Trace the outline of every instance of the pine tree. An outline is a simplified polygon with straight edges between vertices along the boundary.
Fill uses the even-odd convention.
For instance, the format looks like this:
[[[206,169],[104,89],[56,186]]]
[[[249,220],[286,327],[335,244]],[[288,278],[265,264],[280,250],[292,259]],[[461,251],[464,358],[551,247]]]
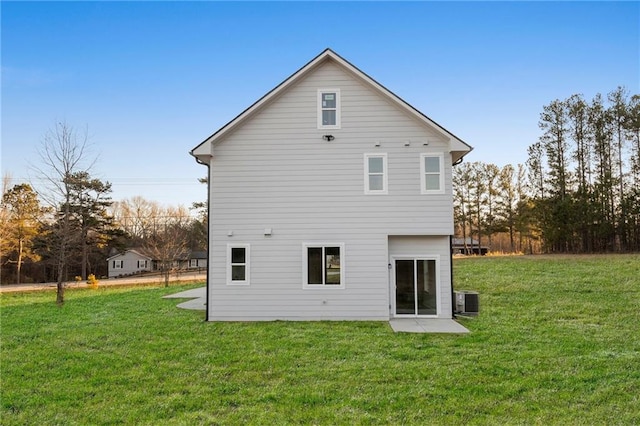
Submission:
[[[573,158],[576,162],[575,174],[577,187],[573,199],[576,236],[580,241],[575,243],[574,248],[584,252],[590,251],[590,228],[593,220],[591,196],[591,145],[592,137],[588,120],[588,105],[581,95],[572,95],[567,101],[570,136],[574,144],[574,151]]]
[[[612,251],[615,247],[615,229],[614,225],[615,215],[615,190],[617,186],[613,173],[612,136],[609,114],[604,105],[601,94],[596,94],[589,108],[589,123],[593,137],[594,163],[594,186],[592,199],[594,211],[594,249],[600,251]]]
[[[615,203],[617,208],[616,221],[616,241],[618,251],[625,251],[627,244],[627,235],[626,224],[627,218],[624,200],[626,183],[623,151],[626,144],[626,136],[625,127],[627,116],[627,103],[628,93],[625,88],[620,86],[616,89],[608,94],[608,98],[610,105],[608,109],[608,116],[611,121],[613,143],[615,148],[616,154],[615,164],[617,177],[616,180],[618,185]]]
[[[73,215],[73,220],[77,221],[77,228],[80,234],[78,238],[81,258],[81,278],[86,281],[88,274],[87,270],[90,251],[93,247],[103,247],[108,243],[114,226],[113,217],[108,214],[107,209],[111,204],[111,184],[91,177],[87,171],[81,171],[67,176],[67,183],[71,192],[70,205],[70,210]]]

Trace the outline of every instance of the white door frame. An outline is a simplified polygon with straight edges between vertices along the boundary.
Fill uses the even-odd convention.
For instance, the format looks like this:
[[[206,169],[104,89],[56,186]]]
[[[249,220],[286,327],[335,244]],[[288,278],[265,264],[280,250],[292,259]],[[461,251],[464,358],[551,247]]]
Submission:
[[[390,305],[391,309],[390,316],[400,318],[437,318],[441,312],[440,269],[440,255],[426,255],[394,255],[390,256],[390,265],[391,265],[389,277],[390,299]],[[396,314],[396,260],[413,260],[414,262],[418,260],[431,260],[435,261],[436,286],[436,314],[422,315],[416,313],[412,314]],[[417,285],[417,277],[414,277],[414,293]],[[417,274],[417,269],[414,267],[414,274]]]

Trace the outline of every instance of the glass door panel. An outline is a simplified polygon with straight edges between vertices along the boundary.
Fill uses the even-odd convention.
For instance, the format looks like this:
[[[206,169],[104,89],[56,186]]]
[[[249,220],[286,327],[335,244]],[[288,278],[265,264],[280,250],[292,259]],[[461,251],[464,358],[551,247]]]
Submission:
[[[417,302],[418,315],[437,315],[436,296],[436,281],[435,260],[416,260],[417,274]]]
[[[415,314],[415,303],[414,260],[395,260],[395,274],[396,296],[396,314],[413,315]]]

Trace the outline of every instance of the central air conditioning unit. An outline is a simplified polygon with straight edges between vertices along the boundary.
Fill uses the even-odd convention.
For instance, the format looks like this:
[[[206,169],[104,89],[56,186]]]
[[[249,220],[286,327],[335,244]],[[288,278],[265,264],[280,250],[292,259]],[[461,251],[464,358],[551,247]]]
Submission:
[[[455,313],[477,315],[479,312],[479,293],[474,291],[466,291],[455,291]]]

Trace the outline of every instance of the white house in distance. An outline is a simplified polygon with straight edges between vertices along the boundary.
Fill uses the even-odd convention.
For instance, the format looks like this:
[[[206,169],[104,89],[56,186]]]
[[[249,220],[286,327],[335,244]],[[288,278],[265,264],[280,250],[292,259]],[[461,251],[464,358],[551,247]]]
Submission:
[[[108,267],[108,277],[113,278],[121,276],[126,276],[144,272],[153,271],[154,266],[152,257],[146,254],[140,249],[128,249],[122,253],[118,253],[108,258],[107,257]]]
[[[208,166],[209,196],[209,266],[207,282],[207,319],[211,321],[230,320],[384,320],[397,317],[452,318],[452,282],[450,237],[453,233],[452,169],[472,148],[328,48],[191,151],[198,162]]]
[[[133,275],[158,270],[159,261],[142,248],[137,248],[133,249],[128,249],[121,253],[117,253],[107,258],[108,268],[108,278],[114,278]],[[202,269],[207,267],[207,251],[186,250],[183,258],[173,262],[173,268],[185,270]]]

